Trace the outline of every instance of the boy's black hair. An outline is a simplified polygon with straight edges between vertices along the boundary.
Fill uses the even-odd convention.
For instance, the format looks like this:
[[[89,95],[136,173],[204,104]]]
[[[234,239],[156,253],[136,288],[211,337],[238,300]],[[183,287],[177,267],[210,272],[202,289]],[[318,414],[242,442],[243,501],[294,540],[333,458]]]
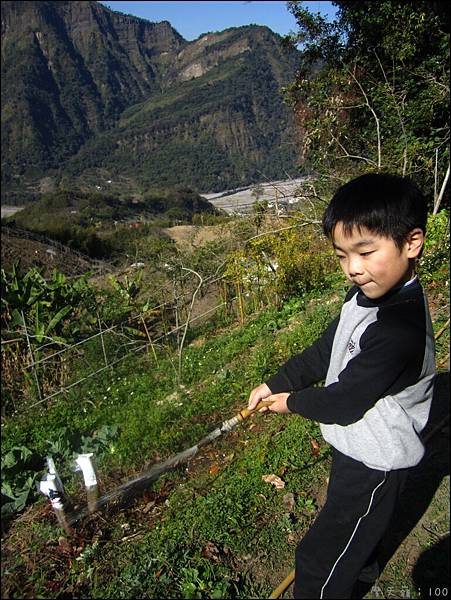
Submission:
[[[350,181],[337,190],[325,211],[323,218],[323,231],[328,238],[332,239],[334,229],[338,222],[342,224],[345,235],[350,235],[354,227],[359,228],[364,227],[381,236],[392,239],[400,250],[410,231],[415,228],[421,228],[424,234],[426,233],[427,213],[427,204],[424,196],[416,184],[408,178],[390,174],[365,174]]]

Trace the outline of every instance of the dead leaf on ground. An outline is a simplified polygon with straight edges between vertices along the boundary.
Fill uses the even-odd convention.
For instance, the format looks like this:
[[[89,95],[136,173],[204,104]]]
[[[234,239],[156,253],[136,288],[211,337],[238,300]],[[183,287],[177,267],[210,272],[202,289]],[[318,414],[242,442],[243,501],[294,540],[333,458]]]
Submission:
[[[290,493],[285,494],[283,497],[283,504],[286,510],[291,513],[294,509],[295,503],[294,494],[290,492]]]
[[[311,438],[310,441],[312,448],[312,455],[316,457],[317,456],[319,455],[320,451],[320,447],[317,441],[313,438]]]
[[[58,545],[56,549],[57,552],[65,556],[71,556],[73,553],[73,548],[69,541],[65,538],[64,537],[60,537],[58,541]]]
[[[212,475],[217,475],[220,469],[218,465],[216,464],[214,464],[210,467],[209,472]]]
[[[269,474],[271,475],[263,475],[262,478],[266,483],[269,483],[273,485],[278,489],[283,489],[285,486],[285,482],[282,481],[282,479],[274,474]]]
[[[142,512],[146,514],[147,513],[156,505],[155,501],[150,501],[150,502],[146,504],[146,505],[142,510]]]
[[[216,562],[219,560],[219,551],[217,547],[211,542],[207,542],[207,543],[203,548],[201,553],[203,557]]]

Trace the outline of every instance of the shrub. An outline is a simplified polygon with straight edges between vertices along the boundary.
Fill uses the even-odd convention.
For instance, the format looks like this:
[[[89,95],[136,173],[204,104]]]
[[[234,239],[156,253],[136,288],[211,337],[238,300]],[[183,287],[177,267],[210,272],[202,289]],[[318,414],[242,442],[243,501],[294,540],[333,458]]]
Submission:
[[[443,283],[449,280],[449,258],[450,244],[449,215],[448,211],[443,210],[436,214],[431,214],[428,216],[427,231],[423,255],[419,263],[419,272],[423,282],[441,281]]]

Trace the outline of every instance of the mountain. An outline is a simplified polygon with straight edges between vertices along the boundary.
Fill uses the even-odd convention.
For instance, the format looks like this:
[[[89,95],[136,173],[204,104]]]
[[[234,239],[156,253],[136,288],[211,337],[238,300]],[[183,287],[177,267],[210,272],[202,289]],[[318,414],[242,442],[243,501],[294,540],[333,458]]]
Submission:
[[[154,23],[112,11],[97,2],[85,1],[5,1],[1,3],[2,23],[2,202],[16,203],[62,185],[90,190],[110,186],[120,193],[131,188],[138,192],[157,186],[187,185],[203,191],[215,191],[297,173],[296,132],[291,111],[283,102],[280,88],[294,79],[298,52],[283,45],[282,38],[264,26],[248,26],[205,34],[192,42],[187,41],[167,22]]]

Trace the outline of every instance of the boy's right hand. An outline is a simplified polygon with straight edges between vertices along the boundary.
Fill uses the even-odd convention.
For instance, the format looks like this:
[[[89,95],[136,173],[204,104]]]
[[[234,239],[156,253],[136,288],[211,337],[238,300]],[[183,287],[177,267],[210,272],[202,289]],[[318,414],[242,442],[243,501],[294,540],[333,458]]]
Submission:
[[[253,410],[257,406],[260,401],[265,399],[272,395],[272,392],[268,386],[264,383],[258,386],[251,391],[248,403],[248,409]],[[269,409],[267,407],[263,407],[259,412],[263,412]]]

